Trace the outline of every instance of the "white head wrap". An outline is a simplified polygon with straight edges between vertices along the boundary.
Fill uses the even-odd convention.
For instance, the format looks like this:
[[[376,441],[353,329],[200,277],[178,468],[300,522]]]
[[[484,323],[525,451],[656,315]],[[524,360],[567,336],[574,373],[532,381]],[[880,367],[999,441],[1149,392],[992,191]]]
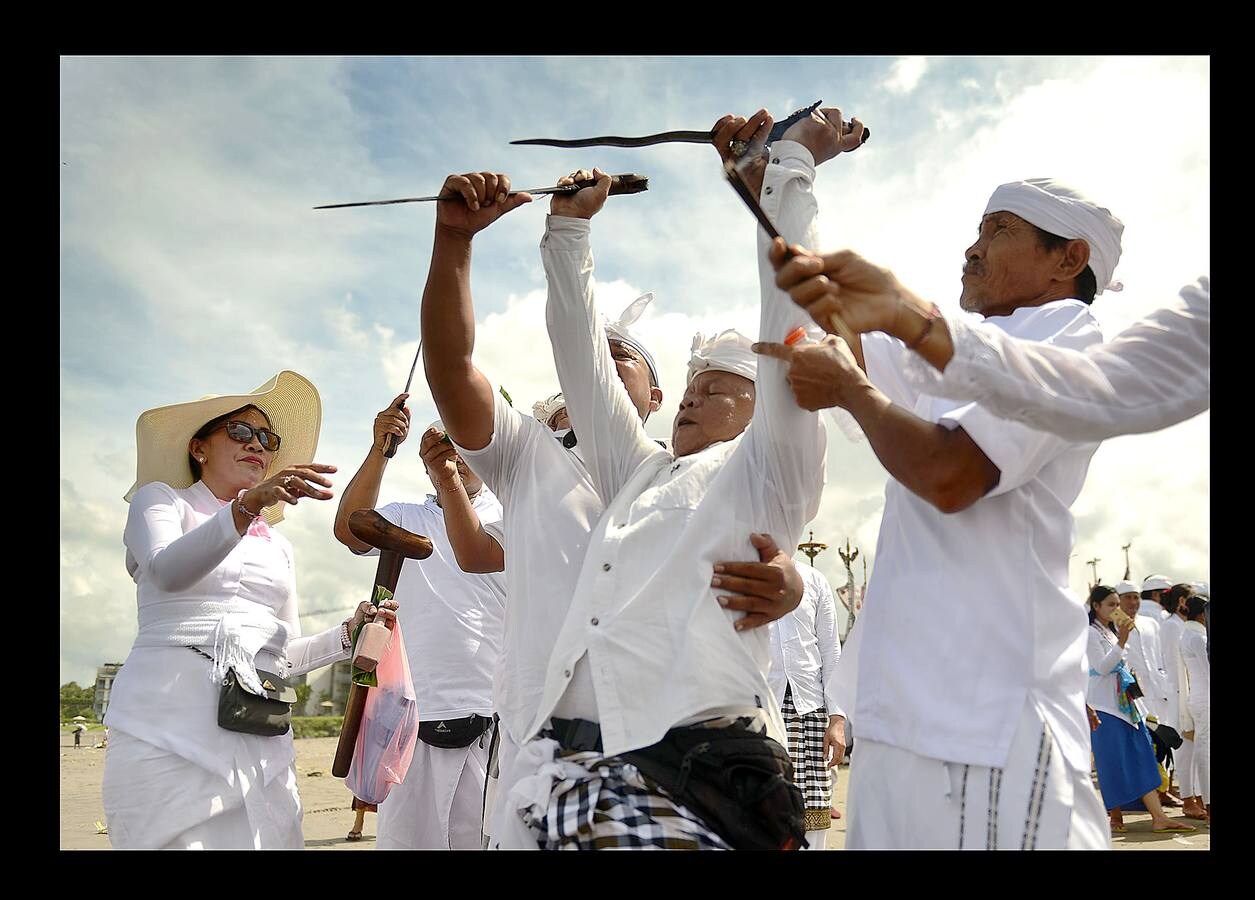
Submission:
[[[1140,589],[1133,583],[1129,581],[1121,581],[1114,586],[1114,590],[1119,596],[1127,593],[1140,593]]]
[[[1142,591],[1168,590],[1173,586],[1171,581],[1165,575],[1150,575],[1144,581],[1142,587]]]
[[[565,399],[562,393],[558,392],[543,400],[533,403],[533,417],[542,424],[548,426],[550,421],[555,414],[566,407]]]
[[[655,362],[651,354],[637,336],[630,330],[630,326],[642,315],[645,309],[653,300],[655,296],[653,292],[647,292],[637,298],[623,310],[616,321],[605,320],[605,329],[608,339],[616,340],[632,348],[641,354],[649,369],[652,383],[655,387],[660,383]]]
[[[1090,250],[1089,265],[1095,275],[1098,295],[1105,290],[1122,291],[1122,284],[1110,280],[1121,256],[1121,236],[1125,226],[1109,210],[1094,203],[1074,188],[1050,178],[1036,178],[1001,185],[993,192],[984,214],[1000,211],[1012,212],[1041,229],[1064,238],[1085,240]]]
[[[1195,594],[1205,597],[1209,600],[1210,596],[1209,584],[1205,582],[1191,582],[1191,588]]]
[[[706,340],[701,332],[696,333],[693,338],[687,378],[689,382],[697,375],[706,370],[726,371],[756,382],[757,357],[750,348],[754,342],[734,330],[728,329]]]

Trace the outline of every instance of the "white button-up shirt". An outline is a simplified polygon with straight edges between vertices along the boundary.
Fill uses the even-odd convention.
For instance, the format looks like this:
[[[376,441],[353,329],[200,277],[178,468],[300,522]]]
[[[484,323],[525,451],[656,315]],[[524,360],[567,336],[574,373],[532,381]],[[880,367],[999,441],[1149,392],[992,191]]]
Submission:
[[[889,399],[929,422],[962,427],[1001,472],[999,483],[971,507],[948,516],[892,479],[888,483],[874,569],[865,602],[839,662],[838,697],[860,736],[948,762],[1003,768],[1027,698],[1049,724],[1073,770],[1089,771],[1089,734],[1083,707],[1087,668],[1084,663],[1087,618],[1081,601],[1069,589],[1068,561],[1076,530],[1069,508],[1081,490],[1096,444],[1077,444],[1006,420],[976,405],[943,400],[916,391],[902,374],[912,352],[882,333],[862,337],[868,377]],[[986,320],[1014,337],[1084,350],[1102,340],[1088,307],[1076,300],[1060,300]]]
[[[1168,691],[1162,661],[1158,619],[1138,613],[1135,619],[1136,628],[1131,631],[1126,645],[1128,652],[1127,659],[1144,693],[1144,700],[1149,712],[1162,722],[1167,707]]]
[[[823,707],[828,715],[845,715],[835,699],[834,688],[836,667],[841,651],[836,622],[836,604],[831,586],[820,571],[802,562],[794,560],[804,583],[804,593],[798,607],[788,615],[769,624],[772,635],[772,655],[769,679],[777,705],[783,706],[786,688],[791,685],[794,708],[799,715],[805,715]]]
[[[513,408],[494,392],[493,436],[480,451],[457,447],[458,452],[503,504],[503,522],[484,526],[500,542],[506,557],[506,606],[496,710],[515,743],[521,743],[536,714],[551,653],[570,604],[590,535],[605,507],[578,455],[564,448],[549,429],[529,415]]]
[[[720,608],[710,581],[716,561],[757,559],[749,533],[769,532],[781,546],[795,545],[804,524],[815,515],[823,483],[825,436],[818,415],[798,408],[786,381],[784,363],[765,357],[758,362],[756,403],[751,424],[741,436],[676,460],[649,438],[616,373],[594,299],[588,220],[550,216],[541,252],[549,285],[547,317],[561,388],[594,485],[609,504],[590,539],[576,592],[552,656],[539,709],[525,737],[532,737],[545,725],[582,659],[591,676],[605,753],[610,755],[653,744],[672,726],[713,711],[760,707],[767,713],[769,735],[784,743],[783,725],[766,679],[771,641],[765,628],[736,633],[732,623],[742,614]],[[807,149],[793,142],[778,142],[764,178],[763,206],[787,240],[814,246],[813,161]],[[775,286],[764,234],[760,234],[761,337],[778,341],[810,318]]]
[[[1166,676],[1165,682],[1167,691],[1168,702],[1162,722],[1180,730],[1190,730],[1178,727],[1187,716],[1186,702],[1180,691],[1182,665],[1180,655],[1180,642],[1185,620],[1178,615],[1169,613],[1160,624],[1161,653]]]
[[[917,355],[907,363],[907,376],[920,390],[938,396],[978,402],[990,412],[1076,440],[1100,440],[1118,435],[1159,430],[1196,415],[1210,407],[1210,282],[1204,276],[1197,285],[1183,287],[1177,304],[1155,311],[1106,342],[1083,353],[1060,346],[1020,341],[993,327],[957,319],[949,322],[955,351],[943,374]]]
[[[502,639],[506,592],[505,573],[472,574],[461,571],[447,535],[443,510],[431,494],[423,504],[391,503],[377,509],[388,522],[431,539],[433,553],[424,560],[407,560],[402,568],[394,594],[398,604],[397,617],[403,625],[407,657],[419,710],[425,719],[463,718],[475,714],[489,716],[493,713],[493,685]],[[485,528],[501,520],[502,508],[496,497],[486,487],[470,502]],[[377,556],[380,552],[374,548],[365,555]]]

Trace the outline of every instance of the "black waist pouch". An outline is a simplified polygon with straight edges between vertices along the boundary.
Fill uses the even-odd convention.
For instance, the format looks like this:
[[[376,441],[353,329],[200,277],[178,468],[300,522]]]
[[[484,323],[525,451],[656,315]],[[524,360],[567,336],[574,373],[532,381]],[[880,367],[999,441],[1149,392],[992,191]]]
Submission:
[[[793,782],[793,766],[785,748],[775,741],[740,725],[721,728],[674,728],[657,744],[619,756],[635,765],[640,772],[697,815],[734,849],[793,850],[806,846],[803,795]]]
[[[219,698],[218,713],[218,725],[227,730],[264,736],[276,736],[286,734],[291,726],[291,715],[292,705],[297,699],[296,691],[286,681],[275,674],[257,670],[263,693],[259,695],[251,693],[240,682],[233,667],[223,682]]]
[[[492,725],[492,717],[473,715],[463,718],[419,722],[418,738],[428,745],[444,749],[456,749],[466,747],[478,740]]]

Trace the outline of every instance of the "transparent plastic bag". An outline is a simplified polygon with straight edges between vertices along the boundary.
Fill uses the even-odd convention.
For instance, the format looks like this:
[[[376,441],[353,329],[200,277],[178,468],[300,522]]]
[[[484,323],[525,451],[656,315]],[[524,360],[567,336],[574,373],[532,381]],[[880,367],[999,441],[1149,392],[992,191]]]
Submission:
[[[400,784],[404,779],[413,756],[417,738],[418,712],[400,622],[394,624],[391,639],[375,670],[378,684],[369,688],[351,765],[344,782],[354,796],[367,803],[378,804],[386,798],[393,784]]]

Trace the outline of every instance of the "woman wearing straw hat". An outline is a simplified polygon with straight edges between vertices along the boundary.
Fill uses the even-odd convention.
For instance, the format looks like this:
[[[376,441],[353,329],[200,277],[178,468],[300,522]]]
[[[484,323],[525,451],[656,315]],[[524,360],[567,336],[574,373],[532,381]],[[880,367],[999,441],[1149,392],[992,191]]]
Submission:
[[[315,386],[296,373],[284,370],[251,394],[216,396],[146,411],[137,420],[138,477],[125,499],[131,503],[124,538],[127,566],[138,587],[138,635],[114,683],[106,721],[113,733],[102,788],[111,841],[115,848],[302,848],[303,842],[291,730],[276,736],[219,727],[219,702],[228,700],[224,680],[253,696],[275,690],[273,676],[285,679],[348,657],[351,630],[377,611],[363,602],[351,618],[324,633],[300,636],[292,545],[272,527],[282,519],[286,504],[329,499],[333,466],[312,462],[320,429],[321,405]],[[391,618],[393,604],[386,602],[378,614]]]

